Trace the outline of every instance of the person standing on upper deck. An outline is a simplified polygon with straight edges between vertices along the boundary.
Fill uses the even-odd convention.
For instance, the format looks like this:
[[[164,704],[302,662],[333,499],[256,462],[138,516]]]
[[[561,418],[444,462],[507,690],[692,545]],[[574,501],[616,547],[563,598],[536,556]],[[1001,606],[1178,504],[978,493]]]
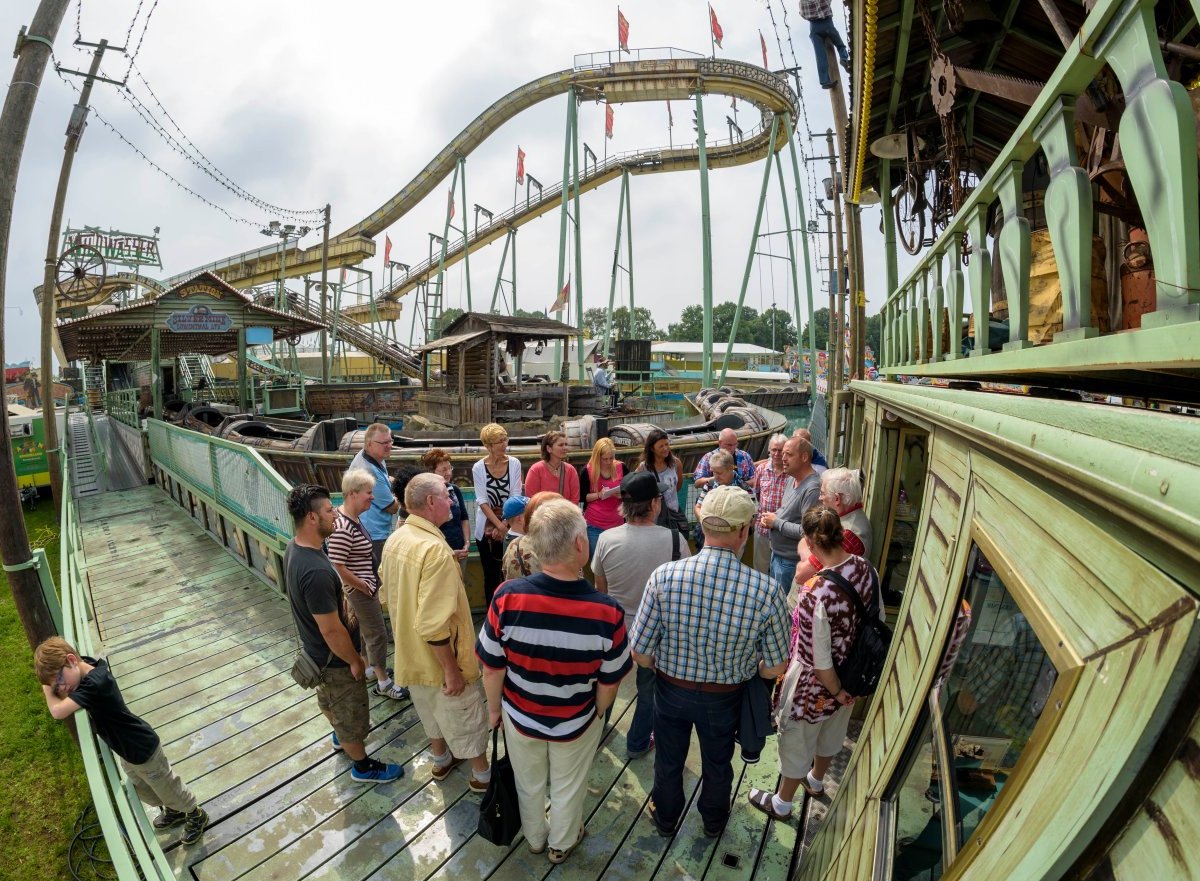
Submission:
[[[372,542],[374,566],[377,575],[383,545],[391,533],[394,525],[394,516],[400,506],[392,491],[386,461],[393,447],[393,440],[390,427],[382,423],[372,423],[365,429],[362,449],[355,455],[350,464],[350,469],[365,468],[374,476],[373,501],[359,518]]]
[[[759,514],[756,518],[752,561],[755,569],[760,572],[769,573],[771,556],[770,528],[762,524],[762,514],[773,513],[780,507],[785,489],[792,482],[783,464],[783,450],[788,436],[778,433],[769,438],[768,459],[756,465],[752,489],[757,500]]]
[[[718,438],[718,449],[725,450],[734,458],[737,477],[743,486],[748,487],[752,485],[755,471],[755,465],[749,453],[738,448],[738,437],[734,429],[726,428],[720,431]],[[710,459],[717,450],[713,450],[702,457],[693,475],[695,487],[701,489],[714,480]]]
[[[820,489],[820,476],[813,468],[811,458],[812,445],[800,437],[792,437],[785,442],[783,451],[784,467],[794,483],[785,489],[781,504],[775,512],[762,515],[760,522],[769,530],[772,551],[770,573],[780,587],[782,596],[786,596],[790,590],[799,558],[798,544],[803,535],[801,524],[804,512],[819,503]]]
[[[832,89],[835,83],[829,69],[826,45],[826,40],[835,48],[843,68],[849,73],[849,53],[844,41],[834,24],[831,0],[800,0],[800,15],[810,22],[810,38],[814,47],[818,77],[822,89]]]
[[[442,476],[424,472],[412,478],[405,488],[406,522],[392,534],[385,547],[381,569],[382,586],[386,591],[396,647],[396,680],[407,684],[413,704],[430,740],[433,780],[444,781],[458,764],[468,760],[473,771],[467,785],[473,792],[485,792],[491,773],[486,753],[488,732],[480,668],[473,651],[474,627],[459,566],[440,528],[451,516],[450,494]]]
[[[785,671],[788,658],[788,617],[784,598],[769,577],[739,563],[757,510],[748,492],[732,486],[720,486],[707,493],[700,514],[706,545],[693,557],[660,565],[650,576],[636,618],[631,639],[634,660],[641,666],[657,670],[654,728],[657,746],[650,816],[661,836],[674,835],[686,806],[683,789],[683,773],[693,727],[699,740],[702,763],[702,784],[697,803],[706,836],[718,836],[728,820],[733,777],[732,759],[741,712],[743,685],[757,675],[770,681]]]

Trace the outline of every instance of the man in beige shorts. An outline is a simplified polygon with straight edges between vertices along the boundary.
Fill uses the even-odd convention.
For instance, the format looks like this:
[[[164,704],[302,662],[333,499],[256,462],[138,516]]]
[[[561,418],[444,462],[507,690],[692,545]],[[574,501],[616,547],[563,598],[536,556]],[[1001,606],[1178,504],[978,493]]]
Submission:
[[[468,786],[474,792],[486,791],[491,773],[486,754],[489,730],[480,669],[474,651],[474,629],[459,566],[439,527],[449,519],[452,510],[445,481],[436,474],[421,474],[411,479],[403,495],[409,518],[389,537],[383,549],[380,576],[393,626],[395,646],[395,680],[409,687],[411,700],[430,739],[434,768],[431,775],[437,781],[445,780],[457,765],[469,760],[472,770]]]

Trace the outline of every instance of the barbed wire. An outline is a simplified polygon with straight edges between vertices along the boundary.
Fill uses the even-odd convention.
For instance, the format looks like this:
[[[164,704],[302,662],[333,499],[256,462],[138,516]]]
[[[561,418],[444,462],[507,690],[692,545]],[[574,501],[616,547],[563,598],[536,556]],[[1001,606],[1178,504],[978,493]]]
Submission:
[[[202,195],[181,182],[154,161],[110,122],[94,107],[90,107],[90,113],[132,150],[148,165],[178,187],[205,204],[224,215],[231,221],[255,228],[262,228],[265,224],[233,213]],[[79,94],[80,88],[58,69],[57,59],[54,57],[56,72],[60,79]]]
[[[251,193],[218,168],[190,138],[162,103],[139,67],[135,64],[130,68],[163,116],[168,120],[179,136],[172,135],[152,111],[133,91],[128,84],[120,95],[150,127],[174,150],[228,191],[266,213],[302,220],[311,220],[323,216],[323,208],[305,209],[290,209],[275,205]]]

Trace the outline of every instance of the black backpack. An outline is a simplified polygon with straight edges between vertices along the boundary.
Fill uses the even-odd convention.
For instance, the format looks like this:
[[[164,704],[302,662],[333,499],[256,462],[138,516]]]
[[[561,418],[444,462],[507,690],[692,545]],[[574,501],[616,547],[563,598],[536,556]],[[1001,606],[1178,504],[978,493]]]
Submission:
[[[849,597],[859,617],[858,632],[843,661],[835,666],[842,688],[855,697],[872,695],[879,685],[892,636],[892,630],[878,618],[880,595],[878,579],[874,569],[871,570],[872,588],[872,602],[870,608],[865,607],[856,589],[841,575],[829,569],[823,569],[817,574]]]

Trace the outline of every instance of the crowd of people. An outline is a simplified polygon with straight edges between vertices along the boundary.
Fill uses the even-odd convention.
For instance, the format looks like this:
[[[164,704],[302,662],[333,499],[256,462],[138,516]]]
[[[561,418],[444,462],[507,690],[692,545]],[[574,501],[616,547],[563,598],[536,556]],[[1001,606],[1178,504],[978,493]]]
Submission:
[[[525,474],[502,425],[487,424],[479,437],[487,453],[471,469],[477,506],[472,525],[447,452],[431,449],[416,466],[386,467],[393,442],[389,426],[373,423],[343,480],[340,506],[322,486],[297,485],[287,497],[295,531],[284,555],[284,578],[302,653],[317,669],[316,701],[331,725],[330,747],[349,758],[351,780],[382,784],[404,776],[404,767],[368,755],[369,694],[412,704],[430,740],[431,778],[443,782],[462,764],[470,791],[486,792],[491,778],[487,739],[501,727],[515,776],[522,829],[529,849],[561,864],[583,839],[586,779],[621,682],[636,666],[636,699],[624,746],[631,762],[655,752],[649,815],[660,835],[674,836],[685,810],[684,768],[693,731],[700,745],[702,778],[697,804],[706,835],[720,835],[731,810],[734,753],[757,762],[767,735],[778,732],[782,781],[775,792],[751,790],[750,804],[777,820],[788,820],[797,788],[819,797],[828,763],[840,751],[854,697],[843,688],[836,672],[861,624],[845,590],[856,590],[867,609],[878,608],[878,577],[867,561],[872,541],[856,472],[825,467],[805,430],[770,438],[766,460],[755,463],[728,429],[695,469],[694,535],[684,512],[685,474],[665,432],[650,431],[637,466],[627,471],[610,439],[600,438],[578,470],[567,461],[568,438],[552,430],[541,439],[539,460]],[[127,712],[105,664],[56,644],[39,649],[37,667],[51,711],[59,719],[83,707],[95,718],[119,720],[96,728],[124,760],[144,800],[162,807],[155,826],[185,825],[185,843],[199,839],[208,817],[172,773],[149,726]],[[476,631],[464,583],[471,536],[482,567],[486,615]],[[389,634],[394,646],[393,668],[388,666]]]

